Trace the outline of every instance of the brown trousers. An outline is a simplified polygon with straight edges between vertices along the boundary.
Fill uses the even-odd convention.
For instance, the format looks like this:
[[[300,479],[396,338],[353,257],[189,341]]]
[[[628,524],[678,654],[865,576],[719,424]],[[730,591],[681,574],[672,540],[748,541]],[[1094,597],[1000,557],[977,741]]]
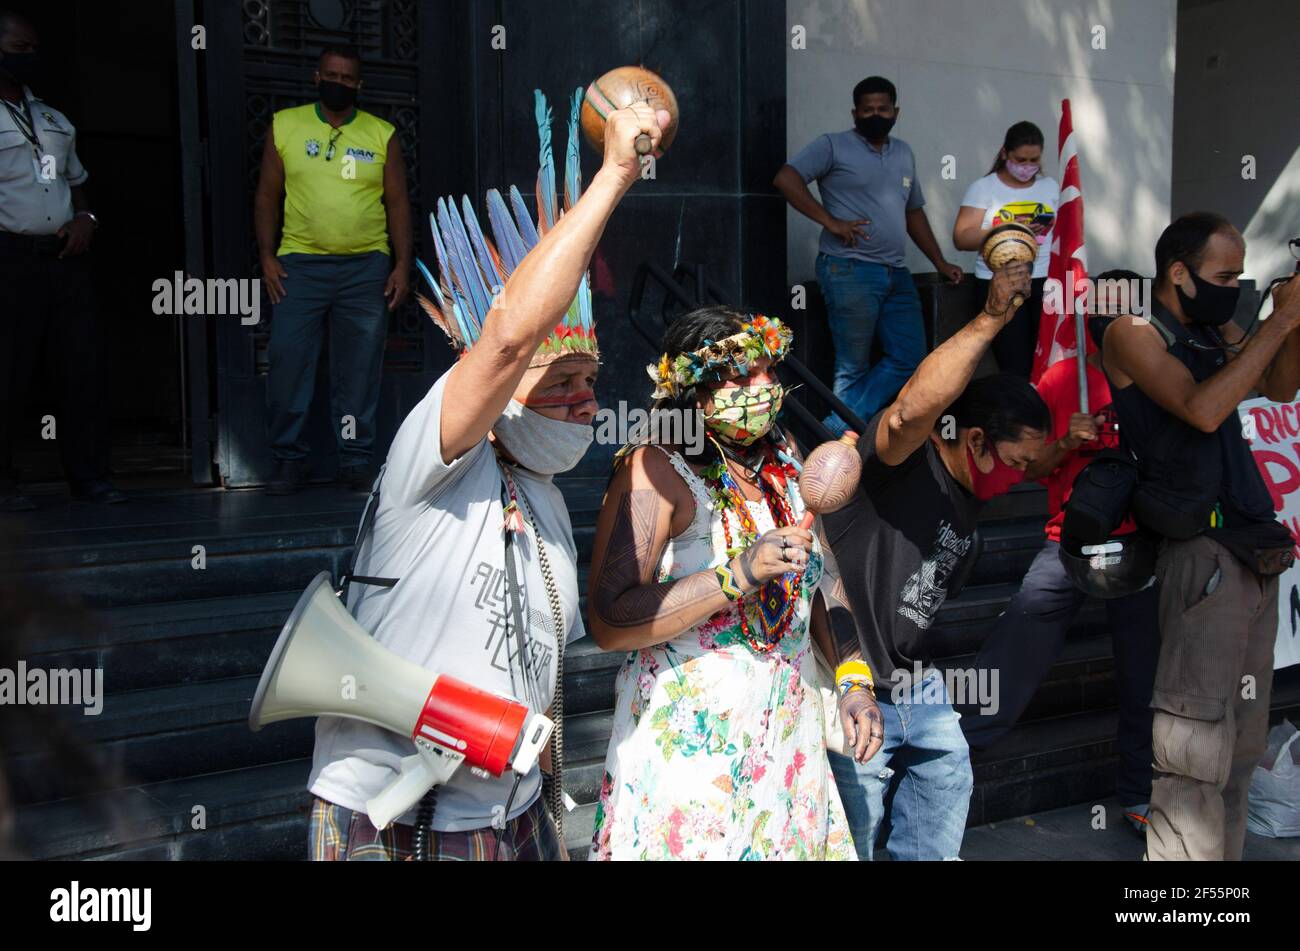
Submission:
[[[1190,540],[1164,542],[1155,570],[1159,583],[1161,649],[1152,698],[1154,774],[1146,853],[1150,860],[1240,860],[1244,843],[1248,791],[1255,766],[1265,751],[1278,617],[1278,577],[1257,575],[1215,540],[1200,535]]]

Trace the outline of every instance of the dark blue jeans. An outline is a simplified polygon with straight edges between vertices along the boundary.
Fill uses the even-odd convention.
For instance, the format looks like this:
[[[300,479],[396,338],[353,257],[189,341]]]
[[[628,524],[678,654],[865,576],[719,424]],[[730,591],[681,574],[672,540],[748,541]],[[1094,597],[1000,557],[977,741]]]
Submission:
[[[926,356],[926,341],[919,298],[909,269],[819,253],[816,260],[816,274],[826,305],[835,354],[834,394],[865,421],[892,400]],[[873,342],[878,334],[883,348],[883,357],[874,367],[870,363]],[[848,427],[833,412],[825,423],[834,433],[841,433]]]
[[[961,724],[971,748],[980,750],[993,744],[1014,726],[1061,652],[1069,625],[1087,598],[1070,581],[1059,559],[1059,543],[1048,540],[1034,559],[1019,589],[997,620],[973,663],[976,670],[998,670],[998,705],[995,713],[981,714],[976,707],[963,707]],[[1118,762],[1116,794],[1124,806],[1150,802],[1152,776],[1152,712],[1150,704],[1160,645],[1158,616],[1159,590],[1155,585],[1134,594],[1104,602],[1112,635],[1119,702],[1119,718],[1116,743]]]
[[[315,388],[316,371],[328,316],[330,340],[329,354],[331,421],[338,443],[340,466],[369,464],[373,454],[375,421],[388,320],[383,290],[391,269],[389,256],[381,251],[358,255],[287,254],[278,258],[287,273],[284,283],[286,295],[274,308],[270,334],[268,387],[269,433],[275,460],[302,460],[310,450],[303,436]]]
[[[885,847],[894,861],[957,859],[962,842],[973,784],[969,750],[940,674],[932,670],[894,702],[887,702],[900,687],[886,683],[876,686],[883,723],[884,740],[881,749],[864,765],[848,756],[827,752],[859,860],[872,861],[876,835],[886,814],[886,796],[896,772],[900,772],[889,808],[890,830]]]

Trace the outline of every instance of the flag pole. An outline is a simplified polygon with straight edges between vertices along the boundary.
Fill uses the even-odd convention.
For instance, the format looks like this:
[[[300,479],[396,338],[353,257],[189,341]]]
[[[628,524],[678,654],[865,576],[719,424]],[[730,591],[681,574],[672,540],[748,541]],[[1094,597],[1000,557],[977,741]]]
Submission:
[[[1084,322],[1076,303],[1074,316],[1076,352],[1080,413],[1089,414],[1086,361],[1087,357]]]

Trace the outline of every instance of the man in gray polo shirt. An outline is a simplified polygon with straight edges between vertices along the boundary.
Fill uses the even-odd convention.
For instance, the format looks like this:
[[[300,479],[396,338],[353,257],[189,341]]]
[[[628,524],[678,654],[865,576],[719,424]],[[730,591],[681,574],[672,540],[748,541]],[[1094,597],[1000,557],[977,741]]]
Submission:
[[[910,146],[888,135],[899,114],[896,89],[891,81],[875,75],[859,82],[853,92],[854,129],[819,136],[779,171],[773,182],[791,206],[823,227],[816,264],[817,279],[826,302],[835,355],[834,392],[865,421],[891,401],[925,356],[926,343],[919,298],[905,260],[906,239],[910,237],[938,270],[953,283],[961,282],[962,268],[945,260],[923,209],[924,199]],[[871,347],[878,332],[884,356],[873,368],[870,363]],[[826,422],[837,433],[847,428],[835,413]],[[818,181],[821,202],[810,193],[807,182]]]

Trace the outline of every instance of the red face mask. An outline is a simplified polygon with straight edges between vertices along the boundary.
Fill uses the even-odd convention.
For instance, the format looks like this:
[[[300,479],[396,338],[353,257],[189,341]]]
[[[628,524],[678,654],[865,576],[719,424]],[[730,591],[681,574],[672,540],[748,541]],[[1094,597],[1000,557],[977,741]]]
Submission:
[[[979,501],[987,501],[1010,490],[1014,486],[1024,480],[1025,472],[1003,462],[997,452],[996,448],[992,448],[993,462],[993,469],[987,473],[982,472],[976,464],[976,459],[968,444],[967,450],[973,493]]]

